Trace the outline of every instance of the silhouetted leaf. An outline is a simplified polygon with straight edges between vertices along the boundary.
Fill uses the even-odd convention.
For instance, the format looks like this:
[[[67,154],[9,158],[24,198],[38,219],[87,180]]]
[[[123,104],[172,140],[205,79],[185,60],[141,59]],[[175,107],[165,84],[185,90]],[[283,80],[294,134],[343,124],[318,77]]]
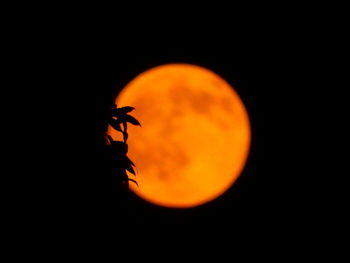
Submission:
[[[127,113],[132,111],[136,108],[130,106],[126,106],[119,109],[122,110],[122,111]]]
[[[112,111],[112,116],[118,117],[122,117],[121,116],[126,114],[134,110],[135,108],[133,107],[128,106],[124,107],[118,108],[113,108]]]
[[[128,151],[128,145],[126,143],[119,141],[113,141],[111,145],[111,147],[115,154],[119,154],[126,155],[126,154]]]
[[[125,156],[128,161],[129,161],[132,166],[136,167],[136,165],[126,156]]]
[[[120,125],[120,121],[118,120],[116,120],[112,118],[109,120],[109,123],[114,129],[119,131],[122,132],[121,126]]]
[[[131,164],[131,163],[128,162],[128,160],[126,160],[125,167],[126,170],[136,176],[136,174]]]
[[[134,179],[128,178],[128,180],[134,182],[137,186],[138,187],[140,186],[138,184]]]
[[[125,155],[119,160],[119,166],[124,169],[136,176],[136,174],[134,168],[132,167],[132,163],[130,159]]]
[[[134,125],[136,125],[141,126],[140,122],[130,115],[126,115],[125,118],[126,121]]]

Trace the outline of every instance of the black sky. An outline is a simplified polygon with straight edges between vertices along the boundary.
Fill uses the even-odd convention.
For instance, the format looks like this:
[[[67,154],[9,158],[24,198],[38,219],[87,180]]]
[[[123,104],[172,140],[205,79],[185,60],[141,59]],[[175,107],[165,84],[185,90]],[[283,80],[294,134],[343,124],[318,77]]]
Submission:
[[[303,259],[305,254],[324,257],[324,253],[330,253],[333,261],[342,242],[348,223],[345,215],[348,205],[344,197],[348,190],[339,191],[347,174],[340,167],[340,154],[345,159],[347,155],[327,149],[329,145],[337,144],[346,150],[342,140],[334,142],[340,135],[340,126],[348,120],[337,115],[346,111],[348,96],[340,95],[347,82],[336,83],[344,72],[346,63],[345,52],[341,48],[346,46],[346,15],[339,12],[347,9],[337,5],[334,9],[328,4],[246,2],[246,7],[238,7],[236,2],[222,5],[218,2],[185,3],[165,2],[151,6],[150,2],[131,3],[131,7],[124,7],[119,0],[116,7],[97,7],[96,3],[39,5],[18,3],[12,10],[4,8],[2,39],[4,63],[3,75],[10,78],[10,83],[3,84],[2,103],[8,103],[7,90],[15,99],[3,111],[3,116],[10,116],[10,124],[2,126],[3,130],[10,132],[15,138],[3,137],[2,143],[11,145],[4,157],[13,157],[12,163],[3,158],[3,166],[9,165],[9,169],[3,169],[2,179],[10,179],[14,184],[2,183],[6,208],[1,216],[10,219],[2,227],[11,234],[4,238],[6,246],[14,244],[10,257],[23,256],[27,259],[32,255],[55,258],[90,257],[99,247],[112,252],[112,259],[140,257],[144,260],[158,258],[164,261],[175,258],[182,261],[189,259],[187,251],[197,263],[203,259],[212,261],[235,260],[238,253],[244,251],[244,257],[290,259],[296,256]],[[233,85],[247,107],[252,127],[252,145],[247,164],[241,176],[231,189],[217,200],[197,208],[180,210],[161,208],[146,203],[133,195],[114,192],[110,179],[104,176],[103,162],[98,147],[102,133],[106,130],[105,113],[122,87],[141,72],[155,66],[173,62],[196,64],[210,69]],[[329,162],[333,157],[336,161],[329,169]],[[96,254],[99,262],[105,252]],[[332,244],[336,247],[335,252],[331,251]],[[333,115],[331,108],[337,109]]]
[[[290,153],[286,154],[292,141],[289,120],[294,109],[287,109],[295,91],[290,71],[293,66],[288,61],[294,61],[293,51],[286,49],[280,39],[270,39],[269,35],[263,34],[249,37],[232,34],[230,38],[218,36],[203,35],[190,41],[189,38],[177,36],[169,39],[164,39],[160,36],[152,40],[153,35],[136,42],[121,38],[113,38],[106,40],[99,40],[93,37],[70,43],[62,43],[63,47],[53,56],[58,60],[59,69],[55,67],[57,78],[64,75],[56,87],[59,96],[52,99],[64,114],[64,132],[69,127],[67,134],[62,134],[68,143],[62,154],[73,166],[63,166],[63,174],[57,175],[57,179],[70,190],[69,192],[78,203],[83,202],[84,209],[89,210],[90,199],[98,196],[103,189],[90,188],[94,193],[81,189],[81,185],[88,187],[104,183],[100,173],[97,153],[94,147],[106,127],[103,118],[105,110],[110,106],[118,92],[126,83],[141,72],[155,66],[167,63],[191,63],[206,67],[220,75],[235,87],[245,104],[250,115],[252,128],[252,146],[247,165],[242,175],[232,189],[219,199],[202,207],[186,210],[174,210],[155,207],[133,197],[127,197],[121,207],[116,206],[109,200],[107,207],[102,206],[110,217],[124,218],[138,225],[146,224],[195,224],[200,221],[209,225],[218,223],[229,224],[236,222],[254,224],[261,224],[281,221],[293,215],[293,202],[298,199],[291,184],[303,179],[293,173],[293,168],[290,164]]]
[[[291,20],[280,22],[264,20],[241,20],[238,25],[228,17],[224,24],[196,23],[154,29],[152,25],[122,26],[104,28],[89,24],[82,27],[78,22],[70,26],[58,23],[38,31],[27,33],[27,39],[31,39],[24,48],[25,68],[31,68],[30,78],[34,79],[30,95],[36,97],[33,115],[40,116],[38,122],[33,124],[39,131],[28,131],[26,136],[31,136],[31,148],[42,146],[39,155],[32,156],[38,165],[37,176],[25,179],[33,186],[30,201],[23,199],[26,209],[24,214],[32,216],[34,224],[51,231],[87,235],[104,236],[96,233],[118,233],[122,229],[151,229],[152,233],[178,229],[205,229],[213,232],[223,230],[232,238],[236,233],[261,233],[265,235],[288,236],[312,227],[314,220],[313,211],[319,204],[310,184],[314,178],[310,168],[303,168],[313,162],[307,146],[314,134],[308,131],[309,116],[303,111],[315,89],[306,78],[310,73],[308,66],[318,58],[306,31],[300,31]],[[166,63],[190,63],[209,68],[233,85],[247,107],[252,127],[252,144],[247,164],[241,176],[231,189],[217,200],[197,208],[180,210],[155,207],[130,194],[122,195],[111,190],[110,182],[103,175],[103,163],[98,152],[98,144],[106,127],[104,115],[121,88],[142,71]]]

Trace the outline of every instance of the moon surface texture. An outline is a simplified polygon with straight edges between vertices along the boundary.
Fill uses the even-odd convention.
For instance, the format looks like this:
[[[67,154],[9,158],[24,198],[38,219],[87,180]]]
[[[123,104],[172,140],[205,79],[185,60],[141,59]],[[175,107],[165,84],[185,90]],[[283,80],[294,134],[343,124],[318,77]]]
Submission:
[[[199,66],[187,64],[166,64],[149,69],[130,81],[119,94],[116,101],[118,107],[129,106],[136,107],[131,115],[140,121],[142,128],[138,126],[128,125],[129,137],[128,141],[129,149],[128,156],[136,165],[137,176],[129,175],[138,182],[139,188],[131,182],[130,187],[133,192],[143,199],[155,205],[173,208],[189,208],[204,204],[217,198],[230,188],[242,172],[249,152],[251,133],[248,114],[242,101],[232,86],[214,72]],[[120,139],[119,134],[109,127],[108,133],[115,139]]]

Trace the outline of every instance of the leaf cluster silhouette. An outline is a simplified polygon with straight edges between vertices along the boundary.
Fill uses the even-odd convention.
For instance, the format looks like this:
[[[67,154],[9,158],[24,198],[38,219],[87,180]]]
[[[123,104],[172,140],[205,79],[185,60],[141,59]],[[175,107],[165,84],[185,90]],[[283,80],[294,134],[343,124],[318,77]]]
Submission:
[[[110,135],[106,134],[106,151],[109,165],[111,170],[116,177],[116,181],[124,185],[129,186],[129,181],[133,182],[138,186],[137,181],[131,178],[129,178],[128,173],[136,176],[135,165],[130,159],[127,155],[128,151],[128,144],[127,146],[128,135],[127,128],[129,123],[133,125],[141,126],[140,122],[132,116],[128,114],[136,108],[128,106],[119,108],[115,104],[111,110],[108,117],[108,123],[112,128],[121,133],[123,137],[123,141],[118,141],[113,139]]]

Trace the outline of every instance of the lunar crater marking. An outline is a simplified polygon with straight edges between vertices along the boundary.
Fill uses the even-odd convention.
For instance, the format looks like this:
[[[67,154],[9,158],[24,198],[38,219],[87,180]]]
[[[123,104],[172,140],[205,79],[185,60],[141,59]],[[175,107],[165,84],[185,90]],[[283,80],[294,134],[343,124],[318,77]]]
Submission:
[[[212,122],[216,123],[222,130],[227,130],[232,122],[231,120],[227,120],[220,117],[220,115],[226,116],[233,113],[233,107],[232,102],[228,98],[218,95],[214,95],[208,92],[204,91],[193,91],[187,86],[181,85],[183,86],[172,86],[169,90],[169,98],[177,103],[177,107],[173,108],[177,115],[181,116],[185,114],[185,109],[191,109],[195,114],[202,115],[209,119]]]

